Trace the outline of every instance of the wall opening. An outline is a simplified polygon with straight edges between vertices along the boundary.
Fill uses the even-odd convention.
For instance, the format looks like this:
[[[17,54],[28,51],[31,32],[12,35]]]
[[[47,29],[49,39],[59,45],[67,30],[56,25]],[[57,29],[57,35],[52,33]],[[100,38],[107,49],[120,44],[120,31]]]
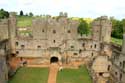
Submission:
[[[41,31],[44,32],[44,29]]]
[[[69,30],[66,32],[71,33],[71,31]]]
[[[75,55],[79,55],[77,53],[73,53]]]
[[[125,61],[123,61],[123,68],[125,68]]]
[[[24,49],[25,47],[25,45],[21,45],[21,48]]]
[[[99,76],[102,76],[103,74],[103,72],[101,72],[100,71]]]
[[[16,51],[16,54],[19,54],[19,51]]]
[[[39,45],[36,47],[39,49],[42,47]]]
[[[50,62],[51,63],[57,63],[59,61],[58,58],[59,57],[51,57]]]
[[[94,54],[93,55],[93,51],[91,54],[92,58]]]
[[[71,46],[71,48],[74,48],[74,46]]]
[[[85,43],[83,43],[82,45],[84,48],[85,44]]]
[[[95,43],[94,47],[96,48],[97,47]]]
[[[120,72],[120,82],[122,79],[122,74]]]
[[[89,47],[92,48],[92,45]]]
[[[81,51],[83,50],[79,49],[79,53],[83,52]]]
[[[16,46],[20,45],[18,44],[20,43],[16,42]]]
[[[110,65],[108,65],[108,69],[106,70],[110,71]]]
[[[57,33],[56,32],[56,30],[53,30],[53,34]]]
[[[54,43],[57,41],[53,40],[53,44]]]

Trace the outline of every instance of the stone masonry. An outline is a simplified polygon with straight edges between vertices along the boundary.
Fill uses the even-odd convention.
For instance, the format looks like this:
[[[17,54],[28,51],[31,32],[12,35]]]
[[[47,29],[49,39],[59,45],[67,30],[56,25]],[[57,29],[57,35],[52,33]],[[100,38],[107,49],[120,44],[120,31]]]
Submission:
[[[0,39],[9,39],[9,43],[11,54],[18,58],[20,58],[20,60],[24,59],[28,61],[29,60],[25,58],[34,58],[34,61],[32,63],[36,64],[45,63],[49,63],[53,62],[52,58],[53,59],[63,64],[69,64],[76,61],[82,61],[80,62],[88,61],[88,63],[92,63],[91,66],[92,64],[93,80],[95,76],[96,79],[97,77],[97,82],[100,83],[100,79],[103,79],[106,83],[110,75],[109,71],[110,71],[111,64],[109,60],[112,54],[110,43],[111,34],[112,24],[105,15],[94,20],[92,24],[92,35],[87,35],[89,36],[84,35],[80,36],[77,30],[79,23],[78,21],[67,18],[68,14],[66,13],[62,13],[62,11],[58,17],[45,16],[44,18],[37,18],[32,21],[32,26],[29,28],[30,34],[29,33],[25,36],[23,36],[19,34],[19,30],[16,25],[16,18],[14,14],[15,13],[11,13],[9,19],[3,20],[0,23]],[[104,64],[99,64],[100,62]],[[103,67],[103,69],[101,68],[99,67]],[[7,33],[6,34],[6,35],[3,34]]]

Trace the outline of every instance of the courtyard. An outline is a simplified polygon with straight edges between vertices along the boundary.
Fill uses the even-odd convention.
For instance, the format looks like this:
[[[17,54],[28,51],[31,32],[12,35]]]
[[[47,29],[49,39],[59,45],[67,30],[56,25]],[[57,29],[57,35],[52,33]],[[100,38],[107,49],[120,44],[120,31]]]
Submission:
[[[29,68],[25,67],[20,69],[19,69],[16,74],[13,78],[9,80],[9,83],[47,83],[49,70],[47,69],[49,68]]]
[[[47,83],[49,73],[49,69],[47,68],[29,68],[26,67],[19,69],[14,77],[9,80],[9,83]],[[57,81],[55,82],[60,83],[92,83],[92,81],[90,77],[86,68],[85,67],[81,67],[77,69],[71,69],[67,68],[62,70],[63,71],[59,71],[56,78],[58,79],[56,79]]]
[[[57,78],[57,83],[92,83],[92,81],[86,68],[86,67],[83,66],[78,69],[64,69],[64,70],[59,72]]]

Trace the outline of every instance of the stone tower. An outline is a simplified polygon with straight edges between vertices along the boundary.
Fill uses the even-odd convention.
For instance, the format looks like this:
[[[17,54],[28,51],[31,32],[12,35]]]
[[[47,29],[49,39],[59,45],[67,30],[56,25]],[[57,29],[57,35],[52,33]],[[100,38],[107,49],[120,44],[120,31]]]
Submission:
[[[112,28],[111,29],[112,25],[112,24],[110,20],[108,20],[107,16],[100,16],[102,17],[95,19],[97,20],[94,20],[92,24],[93,26],[93,35],[92,33],[93,40],[103,42],[109,43],[110,41],[111,36],[111,32]]]
[[[9,34],[10,38],[9,36],[10,40],[10,48],[11,46],[10,50],[11,48],[11,53],[14,54],[15,54],[15,43],[16,29],[16,13],[15,12],[11,12],[10,14],[9,21]]]
[[[92,37],[93,41],[95,41],[101,44],[99,55],[100,56],[95,57],[95,60],[93,61],[92,70],[94,71],[94,75],[93,76],[96,83],[107,83],[109,81],[110,73],[111,65],[112,65],[110,61],[109,60],[109,59],[112,54],[112,52],[109,44],[110,42],[111,34],[112,24],[110,20],[108,20],[107,16],[102,16],[94,20],[92,24],[93,26],[92,30],[93,29]]]

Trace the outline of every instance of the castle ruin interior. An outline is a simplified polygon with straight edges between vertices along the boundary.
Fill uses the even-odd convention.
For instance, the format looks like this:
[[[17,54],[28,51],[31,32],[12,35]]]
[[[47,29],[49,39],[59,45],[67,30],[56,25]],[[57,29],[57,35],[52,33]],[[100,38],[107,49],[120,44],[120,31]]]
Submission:
[[[93,83],[125,83],[125,71],[125,35],[123,39],[123,43],[122,47],[110,43],[111,38],[112,24],[110,20],[109,20],[107,16],[102,16],[94,20],[91,25],[92,25],[92,30],[91,28],[92,33],[88,35],[80,35],[77,30],[79,23],[78,21],[69,19],[67,13],[63,13],[61,12],[59,16],[56,18],[49,16],[47,16],[43,18],[37,18],[32,21],[32,26],[30,27],[25,27],[21,28],[16,26],[17,22],[16,17],[14,13],[10,13],[10,17],[8,19],[4,19],[0,20],[0,79],[1,83],[5,83],[8,79],[9,76],[13,75],[16,70],[20,67],[20,62],[23,62],[28,65],[48,65],[52,63],[58,62],[64,66],[75,67],[75,62],[80,62],[80,64],[84,64],[87,65],[93,80]],[[24,34],[19,32],[24,32],[26,31],[29,32]],[[105,81],[103,82],[100,81]]]

